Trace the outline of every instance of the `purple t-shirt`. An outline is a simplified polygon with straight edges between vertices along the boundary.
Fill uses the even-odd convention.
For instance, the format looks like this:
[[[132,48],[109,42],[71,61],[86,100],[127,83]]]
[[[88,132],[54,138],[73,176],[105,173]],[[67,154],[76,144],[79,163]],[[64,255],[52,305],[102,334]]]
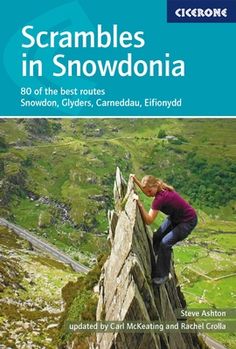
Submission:
[[[163,190],[156,195],[152,203],[152,209],[155,210],[159,210],[170,217],[170,218],[173,223],[177,223],[186,222],[196,217],[196,211],[175,191]]]

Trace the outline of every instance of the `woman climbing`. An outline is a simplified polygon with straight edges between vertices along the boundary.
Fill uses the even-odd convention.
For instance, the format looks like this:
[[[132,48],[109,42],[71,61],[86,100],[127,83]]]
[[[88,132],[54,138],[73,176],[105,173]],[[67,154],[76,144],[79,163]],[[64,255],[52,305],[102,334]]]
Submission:
[[[163,212],[167,217],[158,230],[154,232],[153,239],[153,246],[155,254],[158,256],[157,261],[153,269],[153,284],[160,285],[166,282],[169,278],[172,247],[178,242],[186,238],[197,225],[197,215],[195,210],[175,191],[173,187],[167,184],[161,180],[153,176],[147,175],[140,182],[134,174],[130,175],[134,182],[142,191],[146,195],[150,197],[154,197],[150,210],[147,212],[139,199],[138,195],[135,195],[135,199],[140,209],[141,214],[146,224],[150,224],[153,223],[159,211]]]

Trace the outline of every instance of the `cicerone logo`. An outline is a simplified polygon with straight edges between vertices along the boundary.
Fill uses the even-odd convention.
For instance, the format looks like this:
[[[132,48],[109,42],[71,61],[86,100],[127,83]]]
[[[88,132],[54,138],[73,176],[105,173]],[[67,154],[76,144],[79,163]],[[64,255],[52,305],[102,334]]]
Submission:
[[[167,0],[167,21],[175,23],[182,23],[186,22],[193,23],[202,22],[217,23],[236,22],[236,0]]]
[[[199,8],[186,8],[188,9],[182,8],[178,8],[175,12],[176,16],[179,17],[222,17],[227,17],[227,8],[222,9],[220,8],[209,8],[205,9]]]

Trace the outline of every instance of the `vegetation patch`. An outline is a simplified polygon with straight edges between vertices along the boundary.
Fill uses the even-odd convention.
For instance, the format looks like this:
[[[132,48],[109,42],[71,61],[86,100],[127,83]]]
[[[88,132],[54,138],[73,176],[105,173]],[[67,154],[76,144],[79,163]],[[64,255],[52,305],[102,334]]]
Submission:
[[[40,253],[29,248],[29,244],[15,235],[15,234],[6,228],[1,226],[0,229],[0,276],[0,305],[1,309],[0,324],[0,342],[7,347],[16,348],[27,346],[31,348],[32,342],[35,349],[41,349],[44,347],[48,349],[55,349],[55,342],[58,335],[58,327],[61,314],[63,310],[63,300],[61,296],[61,290],[66,283],[71,280],[75,280],[78,274],[74,272],[68,267]]]
[[[60,344],[60,348],[63,348],[64,343],[71,341],[76,338],[76,340],[80,348],[83,349],[87,348],[87,341],[91,334],[84,333],[80,334],[76,334],[69,329],[69,325],[83,320],[94,321],[96,320],[96,311],[98,298],[94,291],[94,286],[98,283],[101,272],[101,269],[106,260],[108,255],[100,255],[98,258],[98,262],[96,266],[85,276],[78,278],[77,282],[71,283],[73,282],[68,283],[63,289],[62,292],[63,298],[66,304],[65,311],[61,319],[60,328],[60,334],[58,340],[58,344]]]

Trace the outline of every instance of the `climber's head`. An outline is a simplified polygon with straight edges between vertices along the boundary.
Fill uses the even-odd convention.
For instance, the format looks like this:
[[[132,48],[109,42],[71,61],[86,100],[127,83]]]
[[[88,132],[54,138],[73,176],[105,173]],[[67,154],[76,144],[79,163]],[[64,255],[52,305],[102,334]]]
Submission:
[[[160,179],[157,178],[151,175],[147,175],[142,178],[141,182],[144,193],[148,196],[153,197],[158,193],[164,190],[174,191],[173,190],[175,189],[173,187],[168,185]]]

